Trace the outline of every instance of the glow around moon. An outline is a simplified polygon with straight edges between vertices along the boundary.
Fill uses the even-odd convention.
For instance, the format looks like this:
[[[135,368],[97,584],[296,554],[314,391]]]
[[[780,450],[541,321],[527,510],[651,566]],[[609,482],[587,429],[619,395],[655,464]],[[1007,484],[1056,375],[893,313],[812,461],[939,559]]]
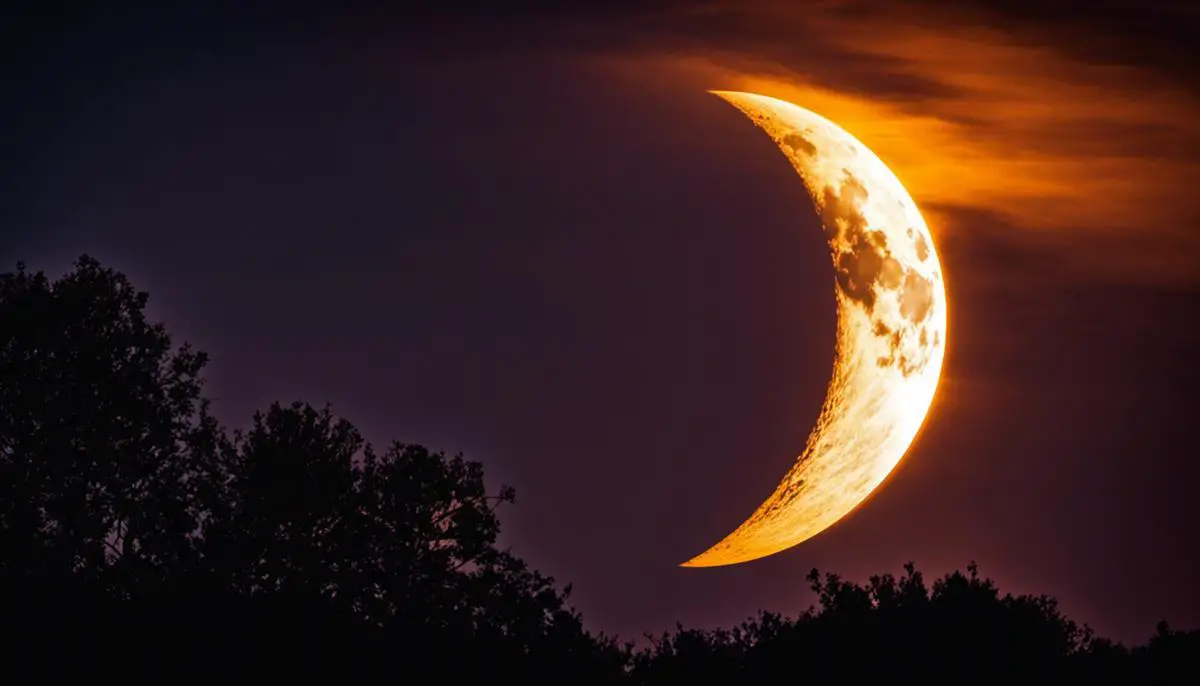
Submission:
[[[815,113],[785,101],[749,93],[713,91],[746,114],[775,141],[804,181],[821,219],[832,252],[838,313],[836,357],[826,400],[804,450],[771,496],[739,527],[708,550],[683,564],[687,567],[722,566],[753,560],[788,549],[824,531],[865,500],[898,464],[916,436],[932,402],[941,373],[947,334],[947,305],[941,268],[928,227],[901,182],[872,151],[839,126]]]

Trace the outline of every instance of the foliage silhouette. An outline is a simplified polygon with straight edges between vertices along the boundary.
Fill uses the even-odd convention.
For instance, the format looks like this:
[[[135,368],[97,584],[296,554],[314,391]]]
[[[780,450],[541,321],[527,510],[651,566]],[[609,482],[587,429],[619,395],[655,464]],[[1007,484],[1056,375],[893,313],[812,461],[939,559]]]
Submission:
[[[203,394],[202,373],[207,359],[145,319],[146,298],[124,276],[85,256],[57,280],[21,267],[0,277],[0,631],[14,637],[3,649],[10,665],[27,661],[45,678],[110,676],[154,681],[177,674],[227,678],[329,675],[407,681],[500,678],[531,684],[751,684],[799,671],[799,677],[896,677],[942,681],[986,678],[1085,679],[1168,684],[1197,671],[1200,633],[1174,631],[1163,622],[1148,644],[1132,649],[1099,638],[1062,615],[1051,597],[1004,595],[972,565],[928,584],[915,566],[859,584],[813,570],[808,579],[820,605],[792,617],[766,612],[729,630],[684,629],[653,636],[642,650],[589,631],[568,603],[569,591],[497,545],[500,507],[516,502],[511,487],[488,492],[481,464],[397,442],[379,452],[330,407],[275,403],[256,415],[246,431],[228,431],[217,423]]]
[[[206,478],[220,433],[201,394],[200,372],[208,358],[185,345],[174,349],[162,325],[148,323],[144,314],[147,294],[136,292],[126,278],[84,257],[72,272],[51,283],[43,273],[30,274],[22,268],[0,276],[0,483],[0,571],[8,578],[67,572],[115,593],[162,578],[169,570],[195,563],[198,529],[206,509]]]

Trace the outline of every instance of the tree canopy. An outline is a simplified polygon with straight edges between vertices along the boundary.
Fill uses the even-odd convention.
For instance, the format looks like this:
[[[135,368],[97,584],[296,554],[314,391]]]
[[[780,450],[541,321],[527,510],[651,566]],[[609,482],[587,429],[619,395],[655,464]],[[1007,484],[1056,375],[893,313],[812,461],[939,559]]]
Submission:
[[[1132,649],[1101,639],[1063,615],[1051,597],[1003,594],[972,565],[930,583],[910,563],[901,576],[881,575],[860,584],[814,570],[807,579],[820,604],[792,616],[766,612],[731,629],[684,629],[653,636],[642,648],[588,631],[563,587],[497,544],[501,508],[517,501],[511,487],[488,488],[482,464],[402,442],[377,449],[331,407],[298,402],[272,404],[255,415],[248,430],[229,431],[214,418],[203,390],[204,354],[173,341],[163,324],[147,321],[147,299],[124,275],[85,256],[59,279],[19,266],[0,280],[0,628],[16,638],[6,649],[46,673],[153,678],[182,670],[227,678],[331,670],[342,677],[390,672],[409,681],[482,677],[555,684],[723,684],[764,681],[792,671],[798,677],[908,677],[941,680],[995,677],[1171,679],[1197,667],[1200,633],[1175,631],[1163,622],[1149,644]]]

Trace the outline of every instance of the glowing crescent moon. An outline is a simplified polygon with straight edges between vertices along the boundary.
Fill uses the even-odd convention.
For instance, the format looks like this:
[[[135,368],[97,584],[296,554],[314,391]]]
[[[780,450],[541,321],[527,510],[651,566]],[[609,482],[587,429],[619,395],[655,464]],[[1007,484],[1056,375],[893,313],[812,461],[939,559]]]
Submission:
[[[836,359],[827,398],[804,451],[770,497],[732,533],[682,567],[726,566],[767,556],[799,544],[833,525],[866,499],[898,464],[920,429],[934,397],[942,369],[947,331],[947,303],[940,264],[927,225],[901,182],[872,151],[836,124],[806,109],[781,100],[751,93],[712,91],[741,110],[777,143],[804,181],[824,225],[835,265],[838,320]]]

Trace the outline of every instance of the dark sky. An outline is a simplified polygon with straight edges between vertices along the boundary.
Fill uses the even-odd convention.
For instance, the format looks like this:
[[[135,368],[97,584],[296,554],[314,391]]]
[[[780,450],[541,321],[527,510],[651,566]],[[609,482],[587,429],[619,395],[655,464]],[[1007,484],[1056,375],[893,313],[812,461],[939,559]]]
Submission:
[[[1093,3],[1088,13],[1053,12],[1046,3],[815,3],[809,11],[760,2],[648,3],[635,14],[604,4],[506,3],[507,13],[454,2],[433,13],[232,11],[222,4],[144,14],[37,3],[4,20],[6,105],[0,112],[0,260],[58,272],[85,251],[132,276],[174,332],[211,353],[210,389],[221,417],[236,427],[271,400],[330,401],[375,441],[420,442],[483,461],[491,480],[516,486],[520,504],[505,514],[505,540],[538,568],[575,587],[573,599],[591,627],[628,636],[672,626],[730,624],[763,609],[795,613],[814,601],[802,576],[815,565],[860,580],[912,560],[932,575],[975,561],[1007,591],[1052,593],[1071,616],[1116,639],[1143,641],[1163,616],[1180,626],[1200,625],[1195,393],[1200,377],[1200,217],[1194,195],[1200,175],[1200,89],[1194,81],[1197,13],[1185,3]],[[813,206],[783,156],[735,110],[703,91],[744,87],[789,97],[837,119],[891,164],[931,220],[951,298],[950,345],[940,393],[922,435],[884,487],[849,517],[813,540],[771,558],[724,569],[681,569],[676,565],[724,536],[768,494],[804,445],[830,376],[834,337],[833,276]]]

